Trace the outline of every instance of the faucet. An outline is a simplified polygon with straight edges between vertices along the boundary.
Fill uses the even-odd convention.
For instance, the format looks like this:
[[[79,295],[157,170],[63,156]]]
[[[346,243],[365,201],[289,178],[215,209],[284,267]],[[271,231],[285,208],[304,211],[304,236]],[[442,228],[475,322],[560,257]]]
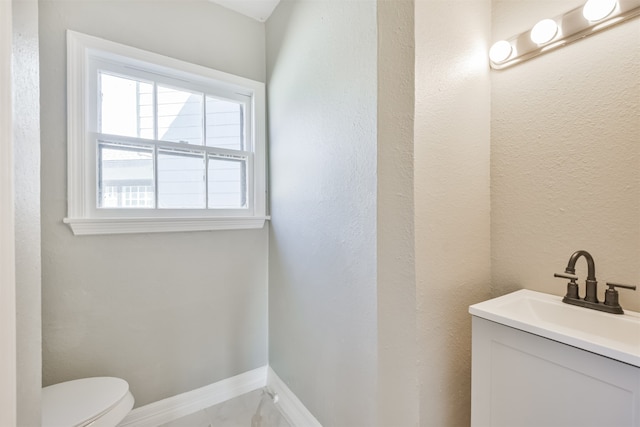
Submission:
[[[587,262],[588,272],[586,282],[586,294],[584,300],[589,302],[598,303],[597,292],[597,283],[595,275],[595,264],[592,256],[587,251],[579,250],[572,254],[565,270],[565,273],[575,275],[575,264],[580,257],[584,257]]]
[[[592,256],[586,251],[582,250],[578,250],[571,255],[564,274],[558,273],[554,274],[554,277],[566,278],[570,280],[567,286],[567,293],[563,299],[564,303],[575,305],[597,310],[615,314],[623,314],[624,312],[618,302],[618,293],[615,287],[635,290],[636,286],[625,285],[607,282],[608,289],[605,293],[605,299],[604,303],[600,303],[597,297],[597,283],[595,275],[595,264]],[[587,263],[588,269],[586,283],[586,294],[584,300],[580,299],[578,285],[575,281],[579,278],[575,274],[575,264],[580,257],[584,257]]]

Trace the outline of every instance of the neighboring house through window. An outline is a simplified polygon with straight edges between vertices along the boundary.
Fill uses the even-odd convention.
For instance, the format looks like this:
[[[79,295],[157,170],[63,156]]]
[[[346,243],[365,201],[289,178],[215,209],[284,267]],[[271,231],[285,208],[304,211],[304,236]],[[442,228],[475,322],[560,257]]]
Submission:
[[[93,37],[68,31],[69,213],[65,220],[76,234],[257,228],[264,224],[266,199],[264,84]]]

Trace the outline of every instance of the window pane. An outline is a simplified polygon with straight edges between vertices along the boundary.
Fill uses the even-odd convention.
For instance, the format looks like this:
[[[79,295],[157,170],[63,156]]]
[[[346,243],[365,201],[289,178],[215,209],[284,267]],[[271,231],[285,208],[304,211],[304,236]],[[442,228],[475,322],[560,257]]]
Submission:
[[[204,154],[195,153],[186,151],[160,149],[158,155],[158,204],[160,208],[188,209],[205,208],[205,188],[204,177],[205,167]]]
[[[103,208],[154,208],[153,148],[104,143],[100,142],[98,146],[99,163],[98,178],[98,207]]]
[[[148,83],[127,78],[118,77],[110,74],[100,73],[101,106],[100,129],[101,133],[144,138],[153,138],[153,114],[152,101],[153,85]]]
[[[208,208],[246,208],[247,193],[246,188],[246,160],[214,157],[209,157],[208,172]]]
[[[202,145],[202,122],[203,112],[202,101],[203,95],[181,90],[177,90],[162,86],[158,86],[158,139],[173,142],[182,142],[192,144]]]
[[[147,85],[139,85],[138,90],[138,121],[139,136],[140,138],[155,139],[155,132],[154,103],[153,84],[149,84]]]
[[[244,131],[243,105],[236,102],[222,100],[206,96],[206,145],[208,146],[239,150],[244,150]]]

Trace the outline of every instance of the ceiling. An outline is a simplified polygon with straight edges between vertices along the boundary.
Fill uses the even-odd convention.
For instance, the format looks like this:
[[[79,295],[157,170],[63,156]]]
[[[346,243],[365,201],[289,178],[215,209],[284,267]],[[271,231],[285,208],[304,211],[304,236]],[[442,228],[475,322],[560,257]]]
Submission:
[[[250,17],[260,22],[265,22],[278,4],[280,0],[209,0],[224,7]]]

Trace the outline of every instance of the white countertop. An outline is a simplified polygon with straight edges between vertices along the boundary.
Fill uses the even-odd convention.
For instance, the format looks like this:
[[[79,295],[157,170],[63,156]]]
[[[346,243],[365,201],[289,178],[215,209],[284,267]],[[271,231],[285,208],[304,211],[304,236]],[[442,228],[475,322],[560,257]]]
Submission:
[[[619,315],[607,313],[563,303],[561,297],[529,290],[522,290],[470,306],[469,314],[579,348],[629,364],[640,367],[640,313],[625,310],[625,314]]]

